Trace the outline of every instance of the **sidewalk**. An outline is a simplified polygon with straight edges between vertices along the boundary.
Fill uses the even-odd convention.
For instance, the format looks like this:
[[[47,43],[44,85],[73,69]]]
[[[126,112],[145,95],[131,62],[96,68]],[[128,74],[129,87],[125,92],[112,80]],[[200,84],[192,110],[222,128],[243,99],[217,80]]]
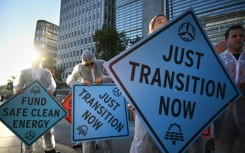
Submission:
[[[72,144],[70,143],[71,131],[71,125],[64,119],[61,120],[61,121],[54,126],[55,131],[56,145],[56,150],[60,151],[62,153],[81,153],[81,148],[72,149]],[[21,140],[16,136],[1,122],[0,123],[0,153],[22,153],[21,150]],[[128,153],[130,149],[131,144],[133,137],[134,130],[134,126],[130,126],[130,136],[126,138],[122,138],[114,139],[112,141],[112,147],[113,153]],[[44,151],[42,147],[42,139],[40,138],[36,143],[36,149],[34,153],[44,153]],[[96,153],[102,153],[102,145],[100,140],[98,143],[99,148]],[[1,106],[1,101],[0,104]]]

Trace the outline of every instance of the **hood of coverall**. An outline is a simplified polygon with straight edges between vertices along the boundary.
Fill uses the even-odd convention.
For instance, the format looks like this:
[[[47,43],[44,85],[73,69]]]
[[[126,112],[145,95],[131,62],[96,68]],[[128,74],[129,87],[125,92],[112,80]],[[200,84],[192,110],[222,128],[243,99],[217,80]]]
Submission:
[[[84,51],[82,54],[81,58],[82,60],[82,64],[84,65],[86,63],[91,62],[95,62],[96,60],[95,54],[90,51]]]

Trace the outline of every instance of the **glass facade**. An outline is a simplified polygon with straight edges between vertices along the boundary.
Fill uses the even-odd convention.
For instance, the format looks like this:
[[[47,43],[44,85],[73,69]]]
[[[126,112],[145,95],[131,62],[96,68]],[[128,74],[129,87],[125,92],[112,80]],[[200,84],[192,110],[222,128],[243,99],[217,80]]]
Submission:
[[[36,26],[36,30],[34,40],[34,44],[35,50],[38,50],[42,52],[45,57],[51,57],[56,63],[58,39],[59,27],[56,25],[47,21],[43,20],[38,20]],[[43,66],[45,67],[45,63]]]
[[[107,27],[115,27],[115,4],[114,0],[61,0],[60,21],[59,42],[58,44],[57,67],[65,67],[66,69],[63,75],[63,81],[65,82],[67,77],[72,71],[75,65],[81,62],[81,55],[84,50],[89,50],[95,53],[95,44],[93,41],[93,36],[96,30],[101,29],[104,24]]]
[[[142,37],[142,0],[117,0],[116,3],[116,28],[118,32],[125,32],[127,38],[132,40],[138,37]]]
[[[201,22],[209,37],[212,43],[215,44],[222,40],[224,40],[224,34],[228,27],[235,24],[240,24],[244,26],[245,26],[245,1],[243,0],[211,0],[207,1],[201,0],[167,0],[167,16],[171,19],[172,19],[179,15],[187,9],[191,7],[193,8],[197,16]]]

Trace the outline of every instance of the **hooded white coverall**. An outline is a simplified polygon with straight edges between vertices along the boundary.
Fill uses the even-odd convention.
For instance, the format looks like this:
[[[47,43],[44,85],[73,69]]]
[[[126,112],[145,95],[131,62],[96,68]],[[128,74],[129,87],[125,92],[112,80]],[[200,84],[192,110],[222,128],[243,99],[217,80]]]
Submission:
[[[214,122],[215,142],[215,152],[218,153],[233,153],[236,145],[236,140],[238,136],[239,140],[239,150],[241,153],[245,153],[245,95],[244,97],[245,90],[240,88],[240,92],[241,91],[243,95],[238,100],[234,102],[234,106],[233,108],[229,110],[225,110],[225,112]],[[245,55],[244,51],[242,52],[241,53],[238,60],[234,57],[230,51],[226,50],[220,54],[220,57],[225,65],[231,76],[235,81],[237,83],[245,82]]]
[[[40,65],[40,67],[36,69],[34,68],[29,68],[21,71],[19,76],[15,79],[13,84],[14,88],[13,89],[16,94],[19,89],[23,89],[28,86],[35,81],[39,81],[46,89],[48,92],[48,90],[54,92],[56,87],[56,84],[52,76],[51,75],[50,71],[43,69]],[[48,131],[42,136],[43,140],[43,148],[47,151],[49,151],[55,149],[55,146],[54,129],[52,128]],[[32,146],[30,146],[24,145],[24,152],[27,153],[32,153],[35,149],[35,144]]]
[[[79,83],[78,84],[86,80],[91,81],[89,82],[94,83],[96,78],[98,77],[102,77],[102,83],[111,83],[113,82],[111,78],[103,66],[103,64],[106,62],[103,60],[98,59],[97,61],[94,55],[94,54],[89,51],[84,51],[82,57],[82,63],[76,65],[73,70],[71,74],[68,77],[66,83],[70,86],[75,83]],[[83,150],[83,153],[94,153],[96,152],[95,145],[95,141],[91,141],[89,142],[83,142],[82,146]],[[104,140],[103,143],[103,152],[106,153],[111,153],[111,140]],[[84,65],[85,63],[84,59],[87,62],[94,62],[94,64],[93,68],[90,69],[88,66]]]

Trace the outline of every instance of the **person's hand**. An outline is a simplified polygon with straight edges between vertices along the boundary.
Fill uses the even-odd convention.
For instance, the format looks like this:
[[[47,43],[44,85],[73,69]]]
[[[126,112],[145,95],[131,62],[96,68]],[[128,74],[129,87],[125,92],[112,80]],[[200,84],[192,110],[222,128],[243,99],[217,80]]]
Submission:
[[[95,84],[100,84],[102,81],[102,77],[97,77],[95,81]]]
[[[245,89],[245,83],[243,81],[242,83],[238,83],[237,86],[242,89]]]
[[[135,107],[134,109],[129,103],[128,105],[128,109],[129,107],[130,111],[134,112],[135,111]]]
[[[234,106],[234,104],[230,102],[227,104],[227,110],[231,110]]]
[[[91,82],[87,80],[84,80],[84,84],[87,86],[91,86]]]
[[[129,104],[128,103],[128,107],[133,114],[133,117],[135,121],[135,114],[136,116],[135,108],[134,108]]]
[[[18,89],[16,93],[19,94],[23,93],[24,91],[24,89]]]
[[[49,90],[46,92],[50,95],[54,94],[53,93],[53,91]]]

